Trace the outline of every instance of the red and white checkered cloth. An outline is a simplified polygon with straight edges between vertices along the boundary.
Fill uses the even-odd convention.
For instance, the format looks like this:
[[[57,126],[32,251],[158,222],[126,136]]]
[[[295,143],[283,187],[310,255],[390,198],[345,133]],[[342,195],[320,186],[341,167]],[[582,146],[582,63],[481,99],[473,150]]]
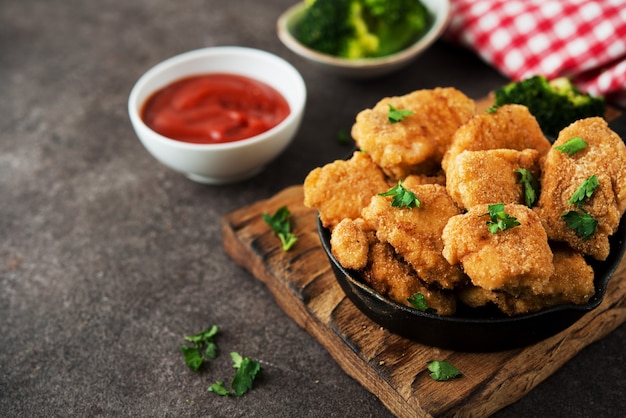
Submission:
[[[451,19],[445,35],[450,40],[470,48],[506,76],[515,81],[539,74],[544,75],[550,79],[560,76],[568,77],[582,90],[595,95],[604,95],[609,102],[626,107],[626,0],[451,0]]]

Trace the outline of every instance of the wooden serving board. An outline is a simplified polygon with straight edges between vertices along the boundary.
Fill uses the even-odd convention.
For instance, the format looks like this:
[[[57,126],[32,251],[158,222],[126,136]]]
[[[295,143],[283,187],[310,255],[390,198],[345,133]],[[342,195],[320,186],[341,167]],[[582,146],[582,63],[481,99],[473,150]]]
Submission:
[[[481,417],[488,416],[521,398],[554,372],[586,346],[602,338],[626,321],[626,259],[622,261],[610,283],[603,303],[567,329],[550,338],[525,348],[492,353],[468,353],[448,351],[419,344],[395,335],[380,327],[359,311],[346,297],[336,280],[320,243],[316,227],[316,212],[303,205],[303,186],[291,186],[271,198],[231,212],[222,219],[224,249],[230,257],[268,287],[279,305],[291,318],[320,342],[343,369],[377,397],[391,412],[400,417],[464,416]],[[291,212],[292,226],[299,240],[290,252],[283,252],[279,241],[262,219],[262,213],[272,213],[285,204]],[[430,378],[427,366],[428,360],[448,360],[463,372],[463,377],[446,382],[438,382]]]

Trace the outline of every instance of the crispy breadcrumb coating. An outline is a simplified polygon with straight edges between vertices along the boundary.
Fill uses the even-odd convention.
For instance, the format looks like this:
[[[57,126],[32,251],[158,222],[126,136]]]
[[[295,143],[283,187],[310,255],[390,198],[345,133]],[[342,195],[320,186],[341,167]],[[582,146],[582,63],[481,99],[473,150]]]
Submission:
[[[527,149],[534,149],[543,155],[550,149],[550,143],[545,137],[535,118],[529,112],[527,107],[520,105],[505,105],[498,108],[495,112],[478,114],[473,117],[456,131],[451,142],[449,149],[443,157],[442,164],[444,171],[448,172],[448,165],[462,152],[467,150],[474,151],[496,149],[511,149],[521,151]]]
[[[393,300],[404,305],[411,306],[407,299],[418,292],[422,294],[428,307],[435,309],[438,315],[453,315],[456,310],[456,298],[453,294],[427,286],[417,276],[414,269],[401,260],[389,244],[378,242],[371,246],[370,263],[364,274],[365,281],[377,292],[388,297]]]
[[[554,143],[554,147],[561,146],[573,137],[582,138],[588,144],[586,148],[570,156],[552,147],[542,162],[541,193],[536,210],[550,239],[565,242],[575,249],[598,260],[606,260],[610,250],[608,238],[617,230],[621,217],[626,209],[626,147],[620,137],[610,129],[604,119],[595,117],[580,120],[563,129]],[[568,227],[561,215],[570,210],[584,210],[599,222],[596,231],[589,239],[578,237],[574,230]],[[578,187],[592,175],[597,176],[599,185],[591,197],[584,201],[580,209],[568,202]]]
[[[531,294],[515,296],[503,291],[492,291],[476,286],[470,286],[459,291],[459,300],[470,307],[479,307],[486,306],[489,302],[493,303],[503,312],[510,316],[535,312],[554,306],[565,304],[586,304],[595,293],[593,269],[586,262],[583,256],[579,253],[566,246],[560,246],[553,249],[555,271],[540,294]]]
[[[388,189],[388,184],[383,173],[367,154],[360,152],[355,152],[349,160],[338,160],[311,171],[304,180],[304,204],[308,207],[317,209],[322,223],[326,228],[332,229],[344,218],[356,219],[360,217],[361,209],[369,203],[371,197]]]
[[[403,96],[383,98],[371,109],[365,109],[358,114],[352,129],[352,135],[359,148],[367,152],[389,177],[396,181],[402,179],[411,174],[431,174],[439,169],[440,163],[449,146],[455,131],[475,113],[475,102],[454,88],[437,88],[430,90],[418,90]],[[398,123],[390,123],[388,119],[389,104],[398,109],[415,112]]]
[[[509,204],[504,206],[505,213],[516,218],[520,225],[492,234],[485,223],[489,220],[488,205],[473,206],[467,213],[451,217],[443,230],[442,239],[444,244],[443,255],[449,263],[461,266],[474,285],[492,291],[497,290],[506,291],[516,296],[529,293],[534,294],[540,293],[548,284],[548,280],[554,272],[553,257],[546,234],[537,215],[525,205]]]
[[[391,206],[391,197],[374,196],[369,206],[365,207],[362,212],[362,216],[376,231],[376,236],[380,241],[389,243],[401,257],[413,267],[421,279],[428,284],[440,286],[445,289],[451,289],[467,280],[458,266],[452,266],[442,256],[443,243],[441,239],[441,234],[449,218],[460,213],[460,209],[453,202],[446,192],[445,187],[434,184],[412,186],[410,190],[415,193],[421,203],[420,208],[401,208]]]
[[[519,181],[520,176],[515,170],[522,168],[530,171],[535,178],[539,179],[539,154],[536,150],[528,149],[521,151],[509,149],[494,149],[496,150],[473,151],[462,151],[447,168],[446,187],[449,194],[459,207],[466,209],[476,205],[492,203],[524,203],[524,190]]]

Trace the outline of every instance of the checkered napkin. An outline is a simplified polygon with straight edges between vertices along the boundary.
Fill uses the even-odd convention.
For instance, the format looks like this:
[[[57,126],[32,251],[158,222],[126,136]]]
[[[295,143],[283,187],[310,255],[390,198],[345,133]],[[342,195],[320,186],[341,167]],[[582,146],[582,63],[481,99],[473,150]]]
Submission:
[[[568,77],[582,90],[595,95],[604,95],[609,102],[626,108],[626,0],[451,0],[451,19],[445,35],[447,39],[470,48],[505,75],[515,81],[539,74],[544,75],[550,79],[560,76]]]

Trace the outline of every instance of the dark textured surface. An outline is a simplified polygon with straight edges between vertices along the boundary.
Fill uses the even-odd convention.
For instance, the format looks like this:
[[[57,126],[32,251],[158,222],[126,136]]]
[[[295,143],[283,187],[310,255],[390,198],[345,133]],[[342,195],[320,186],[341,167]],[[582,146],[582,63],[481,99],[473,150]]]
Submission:
[[[222,251],[219,217],[235,209],[268,197],[289,185],[301,183],[309,170],[350,152],[336,141],[337,131],[350,127],[357,112],[387,95],[403,94],[414,89],[451,85],[478,99],[505,80],[471,54],[440,42],[408,68],[391,77],[371,82],[353,82],[326,75],[291,54],[277,39],[274,26],[279,13],[294,2],[282,0],[262,1],[65,0],[61,2],[23,0],[0,2],[0,416],[22,417],[41,416],[328,416],[390,416],[385,407],[337,366],[325,349],[283,313],[263,285],[233,263]],[[259,176],[235,185],[214,187],[198,185],[158,164],[142,147],[133,132],[125,110],[128,94],[137,77],[157,62],[184,51],[212,45],[241,45],[269,50],[289,60],[301,71],[309,89],[308,108],[299,135],[291,147]],[[626,327],[622,326],[607,338],[587,348],[520,401],[496,414],[501,417],[536,416],[621,416],[626,408],[626,373],[625,367]],[[222,398],[205,391],[217,379],[229,381],[233,374],[227,352],[236,351],[261,361],[265,376],[245,398]],[[187,370],[178,348],[185,336],[212,324],[221,326],[218,342],[223,354],[200,374]]]

